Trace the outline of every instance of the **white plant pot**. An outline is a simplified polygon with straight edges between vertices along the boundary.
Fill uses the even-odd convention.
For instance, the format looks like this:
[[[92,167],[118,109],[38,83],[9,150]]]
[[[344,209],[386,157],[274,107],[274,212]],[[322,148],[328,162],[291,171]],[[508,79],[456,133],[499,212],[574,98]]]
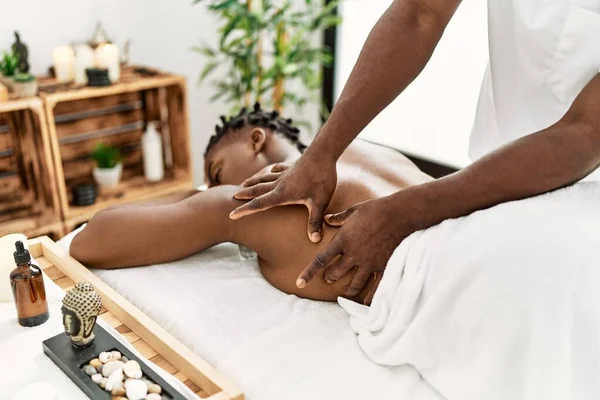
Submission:
[[[101,188],[108,189],[113,189],[117,188],[121,178],[123,166],[121,162],[112,168],[94,168],[93,173],[94,178],[96,182]]]
[[[34,81],[22,83],[13,81],[12,86],[13,84],[13,90],[15,94],[16,94],[18,98],[27,98],[36,96],[38,89],[37,81],[35,79]]]
[[[9,92],[12,92],[13,88],[13,79],[10,77],[5,77],[4,75],[0,74],[0,83],[2,83],[7,88]]]

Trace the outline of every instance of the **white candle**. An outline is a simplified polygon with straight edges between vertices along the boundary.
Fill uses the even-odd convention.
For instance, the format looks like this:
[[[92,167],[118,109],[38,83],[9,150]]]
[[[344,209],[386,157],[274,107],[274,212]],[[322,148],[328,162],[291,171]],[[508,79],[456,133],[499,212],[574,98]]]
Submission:
[[[87,68],[91,68],[95,66],[95,55],[93,50],[89,46],[85,45],[78,45],[75,50],[74,71],[74,79],[76,84],[81,85],[86,85],[88,82],[86,71]]]
[[[74,54],[73,49],[69,46],[60,46],[55,48],[53,54],[54,67],[56,80],[59,82],[71,82],[73,79],[73,68]]]
[[[104,44],[99,46],[96,50],[96,66],[99,68],[104,68],[108,69],[108,73],[110,81],[114,83],[119,81],[120,77],[120,67],[119,52],[117,46],[110,44]]]

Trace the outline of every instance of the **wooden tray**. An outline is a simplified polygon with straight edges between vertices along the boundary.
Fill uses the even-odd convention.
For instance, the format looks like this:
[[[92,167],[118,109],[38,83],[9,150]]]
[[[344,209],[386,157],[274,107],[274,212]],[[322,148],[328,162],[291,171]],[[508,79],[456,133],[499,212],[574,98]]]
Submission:
[[[49,278],[65,290],[69,290],[77,282],[85,281],[93,285],[102,298],[103,306],[100,318],[113,327],[145,357],[176,377],[193,390],[199,397],[214,400],[244,400],[244,395],[232,382],[199,356],[189,349],[127,300],[67,253],[49,238],[42,236],[28,241],[30,253]]]

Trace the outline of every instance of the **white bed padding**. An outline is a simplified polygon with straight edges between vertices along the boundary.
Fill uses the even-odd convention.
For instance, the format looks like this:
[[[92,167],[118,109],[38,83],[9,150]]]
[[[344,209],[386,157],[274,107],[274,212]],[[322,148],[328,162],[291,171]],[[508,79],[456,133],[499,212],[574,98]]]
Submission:
[[[255,261],[241,260],[234,245],[222,245],[176,263],[117,271],[95,271],[98,275],[191,348],[218,367],[244,390],[250,400],[357,399],[463,400],[468,399],[600,399],[598,388],[600,373],[600,183],[587,183],[532,199],[502,205],[459,219],[451,220],[409,237],[395,252],[370,310],[354,303],[342,302],[352,318],[338,305],[309,301],[286,295],[271,287],[261,276]],[[61,242],[67,247],[72,236]]]

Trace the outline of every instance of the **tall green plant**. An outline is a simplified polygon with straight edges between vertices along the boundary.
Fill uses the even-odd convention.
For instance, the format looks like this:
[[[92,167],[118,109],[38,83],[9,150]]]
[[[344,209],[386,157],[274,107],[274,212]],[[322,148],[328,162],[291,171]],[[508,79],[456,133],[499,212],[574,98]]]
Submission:
[[[206,62],[200,74],[199,82],[202,83],[215,72],[218,67],[223,66],[227,68],[226,78],[211,81],[217,91],[210,100],[223,99],[232,105],[232,111],[259,101],[280,111],[285,107],[291,104],[302,106],[309,102],[319,99],[316,92],[322,85],[321,67],[331,65],[333,59],[329,49],[315,44],[316,35],[329,27],[339,24],[340,19],[334,12],[339,0],[332,1],[323,7],[322,0],[306,0],[300,1],[282,0],[204,0],[208,4],[208,9],[219,17],[222,22],[218,46],[214,48],[205,43],[192,49],[205,57]],[[289,88],[292,81],[300,82],[293,86],[303,88],[295,93]],[[194,0],[194,5],[203,1]]]

